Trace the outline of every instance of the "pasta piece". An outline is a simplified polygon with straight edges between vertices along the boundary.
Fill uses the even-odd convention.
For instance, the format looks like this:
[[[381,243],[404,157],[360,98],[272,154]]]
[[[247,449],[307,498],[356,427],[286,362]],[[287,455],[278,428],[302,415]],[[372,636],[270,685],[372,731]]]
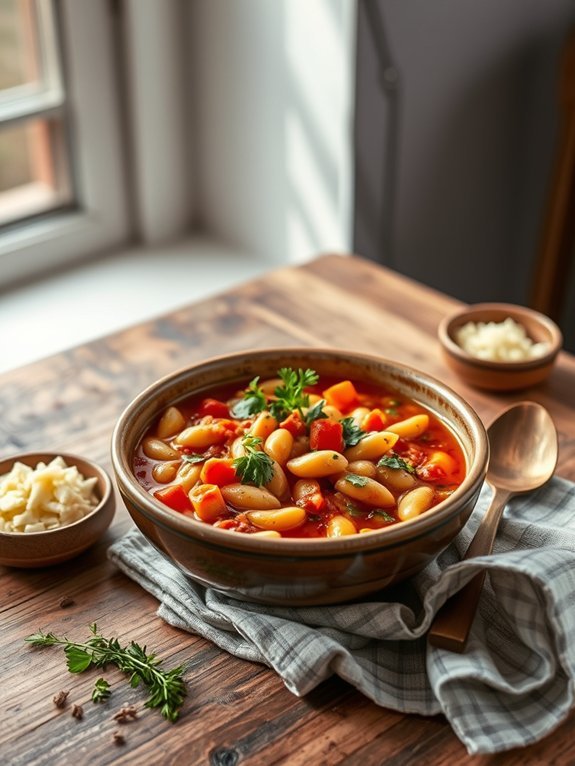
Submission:
[[[156,431],[158,438],[163,439],[167,438],[181,431],[185,426],[186,422],[184,417],[178,408],[174,406],[170,406],[164,412],[160,420]]]
[[[220,425],[205,424],[187,427],[174,440],[177,444],[196,449],[200,449],[221,443],[226,439],[226,431]]]

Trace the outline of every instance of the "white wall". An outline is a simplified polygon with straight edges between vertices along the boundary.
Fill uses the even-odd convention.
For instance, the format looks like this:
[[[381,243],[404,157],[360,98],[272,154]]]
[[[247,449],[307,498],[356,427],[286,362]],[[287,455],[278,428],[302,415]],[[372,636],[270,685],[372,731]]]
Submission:
[[[187,4],[190,47],[190,109],[196,147],[194,170],[198,223],[230,244],[274,262],[298,262],[325,250],[347,250],[351,249],[352,191],[352,134],[354,95],[356,1],[350,0],[195,0]]]

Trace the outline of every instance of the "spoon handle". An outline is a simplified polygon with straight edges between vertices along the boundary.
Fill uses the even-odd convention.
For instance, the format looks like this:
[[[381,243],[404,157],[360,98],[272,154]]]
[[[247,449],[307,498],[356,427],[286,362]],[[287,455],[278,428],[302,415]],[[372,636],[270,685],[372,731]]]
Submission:
[[[462,653],[465,649],[482,590],[485,577],[485,570],[474,576],[466,585],[445,602],[436,615],[428,634],[429,641],[434,646],[455,652]],[[512,493],[495,489],[491,503],[482,520],[462,560],[491,553],[498,525],[504,509]]]

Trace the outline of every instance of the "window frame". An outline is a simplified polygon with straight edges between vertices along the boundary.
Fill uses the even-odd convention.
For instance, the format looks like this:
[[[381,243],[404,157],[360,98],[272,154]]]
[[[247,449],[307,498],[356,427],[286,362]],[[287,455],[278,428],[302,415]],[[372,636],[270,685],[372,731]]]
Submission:
[[[114,6],[107,0],[60,0],[58,5],[66,97],[64,109],[67,118],[73,180],[76,196],[74,209],[50,213],[12,225],[0,231],[0,285],[4,286],[127,242],[131,232],[131,218],[127,200],[127,169],[123,152],[119,83],[116,51]]]

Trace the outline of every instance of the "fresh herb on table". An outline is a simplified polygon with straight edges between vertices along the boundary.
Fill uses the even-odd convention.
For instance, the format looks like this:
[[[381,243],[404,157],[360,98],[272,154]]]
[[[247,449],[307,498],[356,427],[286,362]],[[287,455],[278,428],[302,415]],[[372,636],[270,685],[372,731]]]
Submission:
[[[205,462],[207,458],[204,454],[196,453],[182,453],[181,458],[186,462],[192,464],[196,464],[201,462]]]
[[[106,701],[110,697],[111,693],[110,685],[107,680],[103,678],[99,678],[95,683],[92,693],[91,697],[93,702],[97,703]]]
[[[248,435],[243,438],[242,443],[245,450],[245,455],[234,460],[233,465],[242,483],[247,484],[252,484],[259,486],[266,484],[273,478],[274,472],[274,465],[272,459],[264,452],[259,448],[262,442],[262,438]]]
[[[249,384],[243,393],[243,398],[234,404],[231,410],[231,414],[234,418],[241,419],[247,418],[264,410],[267,405],[267,399],[263,391],[259,386],[259,376],[256,376]]]
[[[149,697],[144,706],[151,708],[159,708],[163,717],[172,722],[176,721],[186,693],[186,687],[182,675],[185,669],[180,665],[167,672],[159,667],[162,661],[154,654],[146,654],[146,648],[132,641],[126,647],[122,647],[116,638],[105,639],[99,632],[95,623],[90,626],[92,636],[84,643],[71,642],[65,637],[59,637],[52,633],[37,632],[24,639],[35,647],[44,647],[62,645],[66,656],[68,670],[73,673],[80,673],[92,668],[102,668],[109,664],[114,665],[129,676],[129,684],[134,688],[141,684],[147,688]],[[96,683],[102,689],[101,678]]]
[[[364,438],[369,435],[360,428],[352,417],[347,417],[340,420],[343,428],[343,437],[345,448],[355,446]]]
[[[415,468],[411,463],[396,455],[388,455],[381,458],[378,463],[378,467],[387,467],[393,469],[401,469],[413,474],[415,473]]]
[[[270,404],[270,412],[276,420],[280,421],[286,417],[294,411],[298,412],[305,423],[305,417],[303,409],[309,406],[309,394],[303,392],[305,388],[316,384],[319,378],[318,374],[310,369],[296,371],[290,368],[282,368],[277,372],[284,385],[276,387],[274,393],[277,399]]]
[[[351,484],[356,487],[365,487],[368,483],[368,479],[367,477],[352,473],[348,473],[345,477],[345,480]]]

